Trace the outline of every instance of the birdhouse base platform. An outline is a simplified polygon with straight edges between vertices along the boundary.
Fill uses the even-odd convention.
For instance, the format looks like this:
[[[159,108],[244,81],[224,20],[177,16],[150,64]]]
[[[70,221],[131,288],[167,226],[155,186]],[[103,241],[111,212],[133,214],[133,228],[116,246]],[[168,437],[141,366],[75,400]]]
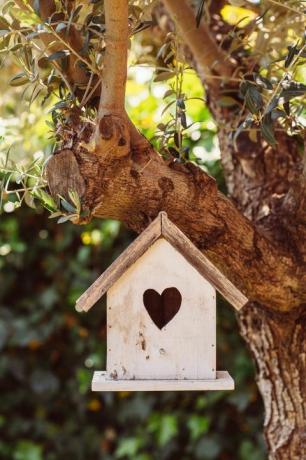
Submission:
[[[227,371],[217,371],[216,379],[204,380],[125,380],[120,380],[110,379],[105,371],[98,371],[94,373],[92,381],[92,391],[174,391],[201,391],[230,390],[234,390],[234,381]]]

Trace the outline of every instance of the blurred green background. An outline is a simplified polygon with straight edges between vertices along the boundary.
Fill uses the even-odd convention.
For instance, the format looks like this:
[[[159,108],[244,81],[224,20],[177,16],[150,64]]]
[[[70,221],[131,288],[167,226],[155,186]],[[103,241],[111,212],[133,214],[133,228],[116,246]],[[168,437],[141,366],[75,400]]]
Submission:
[[[75,300],[124,249],[136,237],[114,221],[95,221],[82,228],[69,223],[58,225],[39,205],[35,211],[22,205],[17,195],[9,192],[3,195],[4,208],[0,218],[0,460],[102,460],[117,459],[148,460],[264,460],[266,456],[262,438],[263,406],[255,384],[254,369],[249,353],[239,334],[233,309],[220,299],[218,305],[218,368],[228,370],[236,381],[236,390],[232,392],[156,393],[91,393],[90,386],[93,370],[104,368],[106,337],[104,299],[89,314],[78,314],[74,308]],[[44,121],[50,117],[48,109],[35,102],[30,107],[22,100],[20,88],[10,88],[2,81],[0,85],[1,95],[0,124],[2,163],[18,165],[21,171],[34,158],[45,158],[51,151],[50,129]],[[130,70],[128,89],[128,109],[135,122],[149,138],[153,138],[158,123],[167,119],[168,113],[162,114],[165,104],[163,96],[168,84],[152,84],[152,69],[139,67]],[[187,103],[188,124],[192,124],[184,141],[190,149],[190,157],[217,178],[220,188],[224,190],[215,125],[203,101],[193,100]],[[190,97],[203,97],[201,85],[193,73],[187,72],[183,88]],[[13,174],[9,190],[19,187]],[[10,146],[9,162],[5,154]],[[2,173],[2,179],[7,178],[7,173]]]

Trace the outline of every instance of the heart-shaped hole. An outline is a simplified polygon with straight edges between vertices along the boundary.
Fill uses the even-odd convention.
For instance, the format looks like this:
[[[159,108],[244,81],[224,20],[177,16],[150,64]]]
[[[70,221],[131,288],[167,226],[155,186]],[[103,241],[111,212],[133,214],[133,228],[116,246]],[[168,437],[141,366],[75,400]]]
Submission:
[[[172,320],[179,310],[181,305],[182,297],[178,289],[174,287],[171,287],[164,290],[161,295],[153,289],[149,289],[144,292],[143,297],[143,302],[146,309],[149,315],[156,326],[161,329]]]

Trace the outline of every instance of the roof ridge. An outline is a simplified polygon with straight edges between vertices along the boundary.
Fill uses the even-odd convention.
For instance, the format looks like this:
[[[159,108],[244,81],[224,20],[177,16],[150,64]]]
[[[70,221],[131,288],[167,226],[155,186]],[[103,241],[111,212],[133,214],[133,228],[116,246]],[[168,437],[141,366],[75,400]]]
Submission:
[[[134,262],[139,259],[158,238],[164,237],[187,261],[191,265],[208,281],[237,309],[242,308],[248,300],[241,291],[236,288],[231,282],[190,240],[168,217],[166,211],[161,211],[158,215],[149,225],[107,269],[80,297],[75,304],[78,311],[88,311],[109,289],[124,273]]]

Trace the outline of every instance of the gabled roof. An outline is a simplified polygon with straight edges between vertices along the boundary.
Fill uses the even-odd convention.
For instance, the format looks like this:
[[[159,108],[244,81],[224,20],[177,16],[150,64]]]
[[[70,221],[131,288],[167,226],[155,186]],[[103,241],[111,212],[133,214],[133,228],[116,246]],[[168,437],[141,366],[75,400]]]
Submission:
[[[76,303],[76,309],[79,311],[88,311],[111,287],[137,259],[139,259],[157,239],[162,238],[166,240],[183,255],[188,262],[208,281],[214,286],[214,288],[238,310],[244,306],[248,300],[243,293],[234,286],[209,260],[186,236],[182,231],[169,220],[165,212],[160,212],[158,216],[129,246],[111,265],[81,296]]]

